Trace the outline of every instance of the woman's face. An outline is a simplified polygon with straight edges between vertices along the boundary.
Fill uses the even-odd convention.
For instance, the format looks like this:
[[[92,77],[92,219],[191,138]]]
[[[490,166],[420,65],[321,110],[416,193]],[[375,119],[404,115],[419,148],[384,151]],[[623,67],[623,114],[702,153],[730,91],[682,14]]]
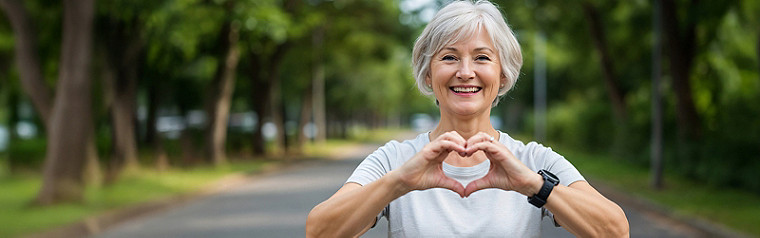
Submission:
[[[502,76],[498,54],[485,29],[481,29],[480,33],[467,40],[463,40],[455,44],[446,46],[431,59],[430,75],[426,80],[432,87],[441,109],[446,110],[458,115],[472,115],[488,111],[498,94],[499,86],[506,79]]]

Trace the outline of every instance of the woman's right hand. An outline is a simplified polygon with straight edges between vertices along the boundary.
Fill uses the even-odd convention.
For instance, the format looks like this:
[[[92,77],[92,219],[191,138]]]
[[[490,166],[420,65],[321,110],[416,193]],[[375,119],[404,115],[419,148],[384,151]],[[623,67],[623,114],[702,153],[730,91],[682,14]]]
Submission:
[[[461,155],[465,155],[465,151],[466,140],[455,131],[444,133],[428,144],[419,152],[398,169],[394,171],[404,189],[404,193],[416,190],[423,190],[433,188],[445,188],[457,192],[460,196],[464,196],[465,189],[460,183],[444,174],[442,168],[442,164],[451,151],[455,151]]]

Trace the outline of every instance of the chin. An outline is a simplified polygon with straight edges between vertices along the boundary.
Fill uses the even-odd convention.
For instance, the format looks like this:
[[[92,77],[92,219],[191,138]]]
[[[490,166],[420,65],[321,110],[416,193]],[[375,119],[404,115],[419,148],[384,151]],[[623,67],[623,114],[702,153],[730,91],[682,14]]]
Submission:
[[[458,115],[477,115],[477,114],[485,112],[487,110],[484,110],[482,105],[473,105],[469,103],[465,104],[453,105],[450,108],[452,112],[453,112]]]

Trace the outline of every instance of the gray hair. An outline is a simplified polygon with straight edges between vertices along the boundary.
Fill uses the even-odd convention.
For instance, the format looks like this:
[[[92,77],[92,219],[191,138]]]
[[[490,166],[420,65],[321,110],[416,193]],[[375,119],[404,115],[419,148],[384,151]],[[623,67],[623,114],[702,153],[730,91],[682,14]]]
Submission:
[[[428,87],[425,81],[430,72],[430,65],[432,56],[439,52],[446,46],[468,39],[479,32],[481,26],[485,28],[498,53],[501,64],[502,75],[507,79],[504,86],[499,89],[497,98],[491,106],[497,106],[499,98],[508,92],[516,82],[523,62],[520,45],[501,13],[494,4],[486,0],[480,0],[476,2],[466,1],[454,1],[438,11],[417,39],[413,48],[412,63],[414,75],[418,89],[425,95],[433,95],[432,87]]]

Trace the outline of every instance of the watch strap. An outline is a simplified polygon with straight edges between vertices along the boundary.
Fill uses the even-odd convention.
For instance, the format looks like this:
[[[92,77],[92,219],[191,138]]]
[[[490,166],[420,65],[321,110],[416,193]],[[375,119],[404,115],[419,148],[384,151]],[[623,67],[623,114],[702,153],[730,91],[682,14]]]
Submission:
[[[555,186],[559,184],[559,180],[556,176],[551,173],[547,171],[542,169],[538,173],[543,176],[544,182],[541,188],[538,193],[533,196],[528,197],[528,201],[533,205],[539,208],[543,207],[546,203],[550,194]]]

